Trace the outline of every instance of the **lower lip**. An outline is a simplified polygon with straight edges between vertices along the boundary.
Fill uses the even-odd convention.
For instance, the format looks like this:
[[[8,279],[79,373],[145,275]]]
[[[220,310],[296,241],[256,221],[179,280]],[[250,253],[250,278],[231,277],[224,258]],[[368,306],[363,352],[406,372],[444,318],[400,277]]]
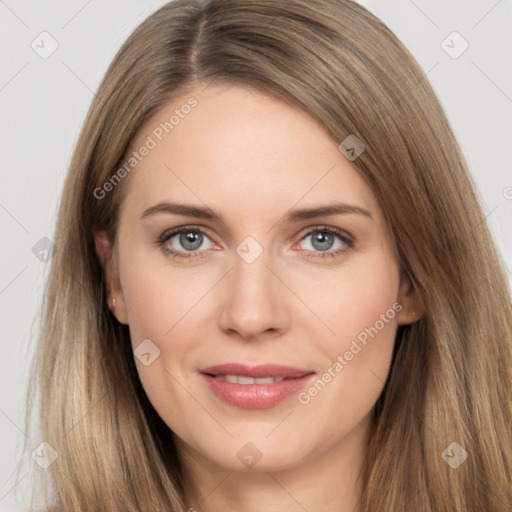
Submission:
[[[303,389],[314,374],[308,374],[300,378],[292,378],[271,384],[252,384],[244,385],[232,383],[225,380],[218,379],[206,374],[202,374],[213,393],[219,398],[230,405],[241,408],[250,409],[263,409],[272,407],[291,396],[299,392]]]

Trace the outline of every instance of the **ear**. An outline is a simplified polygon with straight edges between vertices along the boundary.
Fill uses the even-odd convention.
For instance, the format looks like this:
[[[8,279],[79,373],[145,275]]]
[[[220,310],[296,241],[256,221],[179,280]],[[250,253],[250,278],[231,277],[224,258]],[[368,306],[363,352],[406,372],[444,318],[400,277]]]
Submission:
[[[408,274],[404,272],[401,275],[401,279],[397,301],[402,307],[397,316],[398,325],[407,325],[415,322],[420,319],[424,312],[423,307],[416,293],[411,279]]]
[[[113,246],[108,236],[106,231],[96,231],[94,234],[96,252],[100,260],[104,272],[105,280],[106,292],[108,307],[119,322],[128,326],[128,320],[124,298],[114,256]]]

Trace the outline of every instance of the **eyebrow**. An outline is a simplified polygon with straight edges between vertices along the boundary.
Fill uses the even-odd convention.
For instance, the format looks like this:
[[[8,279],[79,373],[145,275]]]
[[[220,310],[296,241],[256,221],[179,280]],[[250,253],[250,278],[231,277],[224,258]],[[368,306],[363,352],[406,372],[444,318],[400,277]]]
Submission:
[[[340,203],[313,208],[298,209],[288,212],[285,221],[289,222],[293,222],[310,219],[318,217],[340,214],[357,214],[372,218],[372,214],[367,210],[357,206]]]
[[[365,216],[369,218],[373,218],[371,213],[366,209],[356,206],[343,203],[335,203],[335,204],[309,208],[298,209],[287,212],[284,221],[290,223],[325,216],[343,214],[356,214]],[[142,213],[141,220],[150,216],[163,213],[180,215],[216,221],[226,225],[223,219],[211,209],[177,203],[165,202],[161,202],[147,209]]]
[[[190,205],[166,202],[161,202],[147,209],[142,213],[141,219],[143,219],[156,214],[163,213],[175,214],[217,221],[219,222],[223,222],[222,218],[210,209],[208,208],[203,208]]]

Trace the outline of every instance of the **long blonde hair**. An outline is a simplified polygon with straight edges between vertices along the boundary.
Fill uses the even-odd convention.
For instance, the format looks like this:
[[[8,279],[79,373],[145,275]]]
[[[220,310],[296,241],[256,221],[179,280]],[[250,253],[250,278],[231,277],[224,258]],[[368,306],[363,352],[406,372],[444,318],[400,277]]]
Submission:
[[[442,109],[421,68],[392,32],[366,9],[350,0],[176,0],[159,9],[134,31],[113,60],[90,107],[72,159],[63,191],[55,237],[56,250],[47,283],[42,327],[30,394],[40,390],[42,437],[59,455],[48,470],[53,491],[53,510],[122,512],[159,510],[185,511],[180,465],[171,433],[148,401],[137,376],[127,327],[116,322],[106,305],[102,268],[94,250],[93,230],[106,229],[115,238],[119,206],[128,177],[100,200],[93,193],[115,173],[138,129],[157,110],[195,84],[215,81],[254,87],[309,114],[321,124],[337,145],[352,133],[365,143],[366,149],[353,163],[377,196],[397,244],[401,267],[411,278],[426,313],[416,324],[399,327],[391,373],[375,409],[375,419],[367,453],[361,510],[365,512],[455,512],[503,512],[512,508],[512,308],[505,275],[478,202],[466,163]],[[455,441],[469,456],[457,469],[445,461],[453,455]]]

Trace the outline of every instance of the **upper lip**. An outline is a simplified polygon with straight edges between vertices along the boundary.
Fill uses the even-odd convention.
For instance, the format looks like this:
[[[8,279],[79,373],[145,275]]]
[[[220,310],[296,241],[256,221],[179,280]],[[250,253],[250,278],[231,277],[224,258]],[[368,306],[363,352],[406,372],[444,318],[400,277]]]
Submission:
[[[314,372],[307,370],[279,365],[265,364],[251,366],[239,363],[227,363],[213,366],[201,369],[201,373],[213,375],[231,375],[244,376],[256,378],[275,377],[299,378]]]

